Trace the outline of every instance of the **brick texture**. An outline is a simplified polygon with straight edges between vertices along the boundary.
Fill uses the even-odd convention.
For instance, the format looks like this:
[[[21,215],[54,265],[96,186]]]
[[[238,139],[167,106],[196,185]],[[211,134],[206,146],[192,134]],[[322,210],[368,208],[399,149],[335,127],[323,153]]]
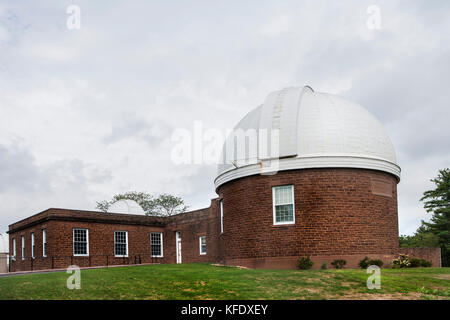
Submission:
[[[65,268],[72,264],[82,267],[144,263],[176,263],[176,232],[180,232],[182,241],[182,262],[210,262],[246,266],[254,268],[295,268],[299,257],[310,255],[316,269],[326,262],[328,266],[335,259],[345,259],[348,267],[357,267],[357,263],[366,256],[383,260],[387,266],[398,253],[397,179],[388,173],[362,169],[307,169],[300,170],[282,171],[275,175],[255,175],[231,181],[217,188],[219,198],[211,200],[211,204],[208,208],[184,213],[170,217],[154,217],[62,209],[49,209],[9,226],[10,246],[12,255],[12,239],[16,239],[16,260],[11,262],[11,271]],[[281,185],[294,185],[295,225],[273,225],[272,187]],[[89,257],[73,257],[73,228],[85,228],[89,230]],[[114,231],[128,231],[128,257],[114,258]],[[163,236],[163,258],[150,258],[150,232],[161,232]],[[437,267],[437,251],[412,249],[409,254],[429,260]],[[42,257],[42,228],[47,230],[47,257]],[[206,235],[207,255],[200,255],[200,243],[198,239]],[[31,232],[35,233],[36,257],[31,259]],[[223,201],[224,215],[224,234],[221,233],[220,216],[220,201]],[[21,255],[21,235],[26,239],[24,261]]]
[[[432,267],[441,267],[441,249],[438,247],[418,247],[414,248],[401,248],[399,249],[399,253],[403,254],[407,254],[410,258],[421,258],[429,261],[432,263]]]
[[[71,265],[77,265],[81,267],[147,263],[176,263],[176,257],[175,232],[180,232],[182,239],[182,262],[216,262],[219,258],[219,252],[220,220],[217,200],[212,200],[211,206],[205,209],[189,212],[166,218],[119,214],[63,209],[50,209],[13,224],[9,226],[9,232],[11,255],[13,248],[13,239],[16,239],[16,257],[11,262],[11,271],[40,270],[58,268],[65,268]],[[83,228],[89,230],[89,257],[79,257],[73,255],[73,228]],[[128,257],[115,257],[114,252],[114,231],[128,231]],[[151,232],[161,232],[163,236],[163,258],[150,257],[150,236]],[[199,236],[206,236],[207,242],[207,251],[206,255],[200,255]],[[43,257],[43,228],[47,233],[47,257]],[[35,233],[35,259],[31,258],[31,233]],[[22,259],[21,246],[21,236],[25,236],[25,259]]]
[[[366,255],[382,258],[386,262],[398,254],[397,182],[395,176],[382,172],[360,169],[310,169],[302,170],[282,171],[275,175],[256,175],[231,181],[219,187],[217,191],[223,201],[224,213],[224,259],[227,264],[242,264],[252,267],[276,267],[278,262],[281,266],[294,266],[299,257],[309,255],[317,262],[347,256],[349,267],[356,267],[357,262]],[[294,185],[295,225],[273,225],[272,187],[281,185]],[[387,196],[373,193],[373,180],[391,185],[391,195]]]

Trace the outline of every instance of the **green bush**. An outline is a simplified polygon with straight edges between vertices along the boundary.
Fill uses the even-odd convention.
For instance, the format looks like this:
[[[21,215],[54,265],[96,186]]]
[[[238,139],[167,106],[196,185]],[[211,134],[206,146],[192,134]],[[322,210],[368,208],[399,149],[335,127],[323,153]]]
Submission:
[[[346,264],[346,260],[342,259],[335,259],[331,264],[334,268],[338,269],[342,269]]]
[[[314,263],[313,262],[310,258],[309,255],[308,257],[304,257],[300,258],[297,265],[298,269],[304,270],[311,269]]]
[[[382,260],[378,259],[372,259],[368,261],[368,265],[370,266],[371,265],[375,265],[381,268],[383,265],[384,264]]]
[[[419,267],[421,266],[421,262],[419,258],[413,258],[411,259],[410,260],[410,267]]]
[[[410,261],[411,264],[410,267],[431,267],[432,263],[431,262],[424,259],[418,258],[412,258]]]
[[[399,255],[401,256],[397,259],[392,260],[392,267],[395,268],[402,268],[421,267],[431,267],[432,263],[429,261],[424,259],[418,258],[409,258],[408,255],[402,254]]]
[[[369,258],[366,256],[365,258],[359,261],[358,266],[362,269],[367,269],[369,265],[368,260],[369,262]]]
[[[424,259],[420,259],[422,260],[422,267],[430,267],[432,266],[432,262]]]
[[[327,264],[325,261],[323,264],[322,262],[321,269],[322,270],[326,270],[327,268]]]

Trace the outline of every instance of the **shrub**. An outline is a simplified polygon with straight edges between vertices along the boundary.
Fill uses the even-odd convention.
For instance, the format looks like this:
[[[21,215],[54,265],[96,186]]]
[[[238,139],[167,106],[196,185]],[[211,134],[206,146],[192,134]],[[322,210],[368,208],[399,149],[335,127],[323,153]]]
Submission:
[[[311,269],[314,263],[313,262],[310,258],[309,255],[308,257],[304,257],[300,258],[297,265],[298,267],[298,269],[304,270]]]
[[[432,266],[432,262],[424,259],[420,259],[423,261],[421,261],[422,263],[422,267],[430,267]]]
[[[392,267],[395,268],[401,268],[420,267],[431,267],[432,264],[431,261],[419,258],[409,258],[408,255],[402,254],[399,255],[401,256],[397,259],[392,260]]]
[[[395,268],[407,268],[411,266],[411,263],[408,255],[404,254],[400,254],[398,258],[392,260],[392,267]]]
[[[362,269],[367,269],[367,268],[369,265],[368,260],[369,262],[369,258],[366,256],[365,258],[359,261],[358,266]]]
[[[431,267],[432,263],[431,262],[424,259],[418,258],[412,258],[410,261],[411,264],[410,267]]]
[[[370,266],[371,265],[375,265],[381,268],[383,265],[384,264],[382,260],[378,259],[372,259],[368,261],[368,265]]]
[[[421,262],[420,259],[416,258],[412,258],[411,260],[410,258],[410,267],[419,267],[421,266]]]
[[[327,268],[327,264],[325,261],[323,264],[322,262],[321,269],[322,270],[326,270]]]
[[[336,259],[330,264],[334,266],[334,268],[338,269],[342,269],[346,264],[346,260],[342,259]]]

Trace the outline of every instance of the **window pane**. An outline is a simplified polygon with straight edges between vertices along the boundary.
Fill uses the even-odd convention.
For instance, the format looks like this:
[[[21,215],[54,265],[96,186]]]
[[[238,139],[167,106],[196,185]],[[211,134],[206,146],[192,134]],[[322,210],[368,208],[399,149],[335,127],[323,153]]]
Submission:
[[[47,242],[46,229],[44,229],[42,230],[43,240],[43,256],[46,257],[47,253]]]
[[[115,255],[127,255],[126,248],[126,244],[124,244],[116,243],[115,246]]]
[[[200,237],[200,252],[201,254],[205,254],[206,252],[206,237],[204,236],[202,237]]]
[[[126,231],[116,231],[115,234],[115,255],[127,255],[127,238]]]
[[[35,256],[35,240],[34,233],[31,233],[31,255],[33,259]]]
[[[162,254],[162,243],[161,239],[162,235],[161,233],[151,233],[151,255],[154,256],[161,256]]]
[[[223,233],[223,200],[221,200],[220,203],[220,211],[221,227],[221,233]]]
[[[86,255],[87,253],[87,230],[81,229],[74,229],[74,254],[79,255]]]
[[[287,205],[278,205],[275,207],[276,211],[276,222],[292,222],[293,220],[293,205],[291,204]]]
[[[274,188],[275,192],[275,205],[287,204],[291,204],[293,202],[292,197],[292,186],[279,186],[281,187],[276,187]]]

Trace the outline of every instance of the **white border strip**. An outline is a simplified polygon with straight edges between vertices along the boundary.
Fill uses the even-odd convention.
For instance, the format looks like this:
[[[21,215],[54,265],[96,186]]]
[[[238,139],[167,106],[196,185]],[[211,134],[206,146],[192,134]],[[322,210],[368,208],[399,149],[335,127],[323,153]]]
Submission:
[[[399,166],[395,164],[385,160],[374,158],[347,156],[313,156],[311,157],[302,157],[279,159],[279,171],[300,169],[321,168],[357,168],[378,170],[390,173],[397,177],[398,181],[400,181],[400,174],[401,170]],[[216,189],[223,184],[236,179],[261,173],[261,168],[259,164],[253,164],[230,170],[222,173],[214,181]]]

